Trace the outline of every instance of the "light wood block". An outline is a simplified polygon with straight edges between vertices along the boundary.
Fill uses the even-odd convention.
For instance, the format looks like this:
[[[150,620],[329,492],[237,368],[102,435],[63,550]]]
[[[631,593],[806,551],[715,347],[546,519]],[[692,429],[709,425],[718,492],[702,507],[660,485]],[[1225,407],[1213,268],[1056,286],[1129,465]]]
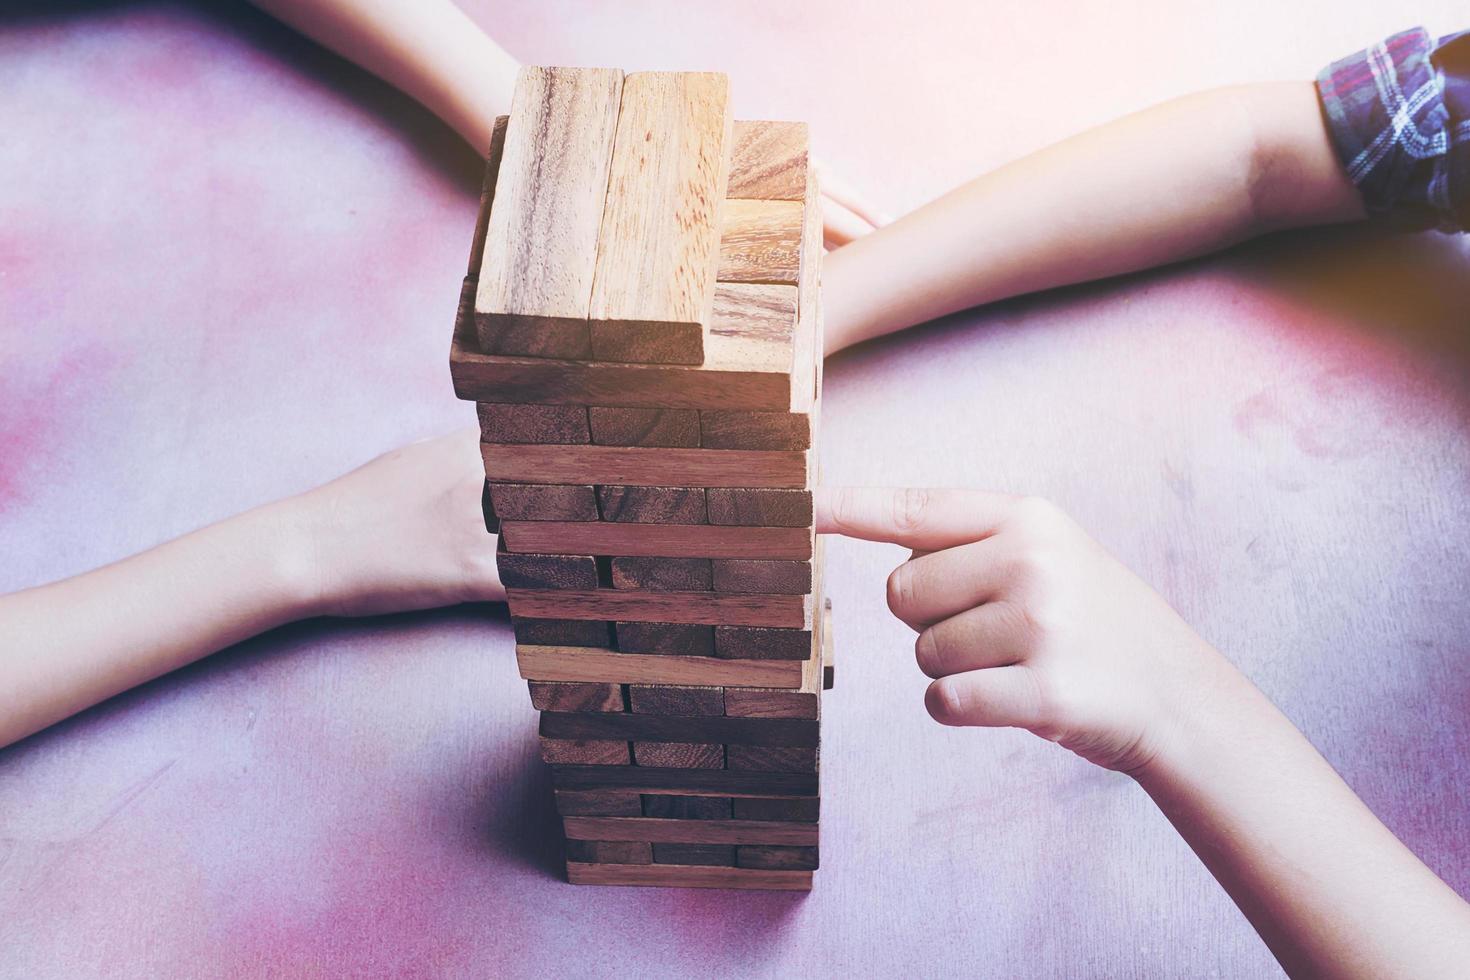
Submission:
[[[700,446],[700,413],[692,409],[656,409],[601,407],[593,407],[587,410],[590,419],[591,441],[599,445],[683,448],[694,448]]]
[[[645,841],[654,843],[747,844],[772,844],[790,846],[816,846],[818,842],[817,825],[735,820],[675,821],[652,818],[612,817],[565,817],[563,821],[568,838],[607,840]]]
[[[720,243],[718,278],[723,282],[794,284],[799,283],[804,209],[802,202],[735,200],[725,202],[723,232]]]
[[[636,865],[569,862],[567,866],[568,881],[573,884],[588,885],[666,887],[793,891],[809,891],[812,886],[812,871],[774,871],[751,869],[663,864]]]
[[[596,268],[590,308],[592,349],[596,360],[696,364],[704,362],[705,339],[711,319],[724,202],[732,141],[727,77],[713,73],[642,72],[629,75],[624,85],[596,255]]]
[[[788,661],[744,661],[692,656],[622,653],[602,647],[530,644],[517,642],[516,651],[518,667],[521,677],[528,680],[601,682],[634,684],[727,685],[779,688],[799,688],[803,681],[802,664]]]
[[[507,588],[507,599],[515,615],[543,619],[602,620],[696,625],[739,624],[760,627],[810,628],[812,612],[810,596],[674,592],[666,593],[641,590],[594,589],[588,590]]]
[[[486,475],[493,482],[512,481],[523,484],[574,485],[594,484],[685,487],[745,487],[802,489],[808,486],[810,451],[758,451],[580,445],[524,445],[480,443]],[[502,520],[515,518],[501,511]]]
[[[502,518],[501,530],[511,551],[547,554],[614,555],[653,557],[692,557],[758,559],[807,560],[812,556],[812,531],[804,528],[755,528],[702,525],[634,525],[597,522],[520,521]]]
[[[806,192],[808,157],[808,128],[805,123],[776,121],[737,121],[733,128],[733,145],[727,198],[740,199],[802,201]]]
[[[467,267],[466,282],[477,287],[483,256],[483,250],[502,160],[508,121],[508,116],[497,116],[493,124],[490,144],[486,156],[486,167],[483,175],[480,199]],[[470,289],[468,312],[472,315],[475,289]]]
[[[592,354],[586,319],[595,281],[595,264],[624,79],[621,70],[546,68],[528,66],[518,76],[483,251],[475,309],[479,349],[491,353],[549,357],[586,357]]]

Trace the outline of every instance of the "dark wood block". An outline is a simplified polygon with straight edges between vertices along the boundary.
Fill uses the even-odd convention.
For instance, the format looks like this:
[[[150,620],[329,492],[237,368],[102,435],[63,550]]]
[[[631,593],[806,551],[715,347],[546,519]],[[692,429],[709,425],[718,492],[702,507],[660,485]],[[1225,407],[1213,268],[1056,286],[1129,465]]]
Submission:
[[[737,798],[732,800],[732,817],[738,819],[784,822],[815,822],[819,819],[820,799],[815,796],[790,798]]]
[[[773,870],[814,870],[818,868],[818,848],[814,846],[748,845],[737,845],[736,850],[736,865],[740,867]],[[658,861],[658,848],[665,845],[654,845],[654,859]]]
[[[763,450],[799,450],[809,448],[811,444],[812,423],[810,414],[771,412],[705,410],[700,412],[701,444],[704,448]]]
[[[641,796],[642,816],[675,819],[731,819],[733,812],[732,797],[662,795],[646,794]]]
[[[654,863],[663,864],[731,867],[735,866],[736,856],[736,846],[723,844],[656,843],[652,845]]]
[[[628,653],[667,654],[685,656],[714,656],[714,627],[704,625],[625,622],[619,620],[616,624],[617,650]]]
[[[818,827],[814,824],[777,823],[756,821],[716,820],[687,821],[628,817],[568,817],[563,820],[568,837],[577,839],[646,841],[654,843],[749,844],[773,844],[789,846],[815,846],[818,842]]]
[[[510,404],[480,402],[477,406],[482,438],[485,442],[509,444],[587,444],[590,440],[587,410],[581,406],[563,405]]]
[[[691,525],[708,523],[704,489],[678,487],[614,486],[598,486],[597,499],[602,520],[613,522]]]
[[[724,594],[709,592],[662,592],[597,588],[581,590],[559,589],[523,589],[507,587],[506,596],[511,612],[517,616],[548,619],[645,622],[690,625],[736,624],[745,626],[799,629],[811,625],[811,597],[786,595]]]
[[[727,747],[727,764],[730,769],[767,772],[801,772],[816,773],[818,766],[818,749],[814,746],[732,745]]]
[[[748,890],[811,891],[813,874],[809,871],[787,871],[666,864],[633,865],[567,862],[567,878],[570,883],[580,885],[700,888]]]
[[[549,764],[601,765],[631,765],[631,758],[628,741],[601,739],[556,738],[541,738],[541,753],[543,761]]]
[[[804,660],[812,656],[812,635],[810,630],[767,627],[721,627],[715,627],[715,650],[718,657],[736,659],[763,659]]]
[[[633,742],[634,765],[667,768],[708,769],[724,769],[724,747],[716,743],[654,742]]]
[[[643,807],[641,794],[629,791],[595,790],[555,790],[555,796],[558,812],[564,816],[627,816],[648,815]]]
[[[711,591],[713,581],[711,560],[702,558],[671,558],[615,557],[610,562],[612,587],[619,589],[644,589],[658,591]]]
[[[816,720],[781,718],[734,718],[722,716],[686,717],[624,713],[565,713],[547,711],[540,715],[540,734],[546,738],[580,740],[622,740],[648,742],[687,742],[722,743],[730,746],[803,747],[813,750],[819,743],[819,728]],[[755,765],[743,765],[738,768],[755,769]],[[805,768],[782,771],[810,771]]]
[[[707,491],[709,523],[719,525],[778,527],[809,527],[813,522],[812,493],[807,490],[788,490],[712,488]]]
[[[552,768],[553,784],[558,789],[621,789],[653,794],[703,794],[751,798],[816,797],[819,783],[816,773],[789,773],[756,771],[663,769],[648,767],[577,765],[559,765]]]
[[[533,706],[540,711],[586,712],[590,711],[619,712],[625,710],[621,685],[615,684],[528,681],[528,685]]]
[[[591,556],[545,555],[507,552],[502,539],[496,555],[497,567],[502,584],[507,588],[548,589],[597,589],[599,584],[596,560]]]
[[[716,559],[711,561],[712,589],[723,593],[806,594],[813,592],[812,562],[807,561]]]
[[[631,710],[637,713],[677,716],[716,716],[725,714],[725,698],[723,688],[716,687],[658,685],[630,685],[628,691]]]
[[[490,489],[496,515],[502,521],[598,521],[597,499],[592,486],[537,484],[491,483]]]
[[[500,534],[500,520],[495,512],[488,479],[483,486],[481,502],[482,514],[487,532],[493,534]]]
[[[665,409],[593,407],[588,410],[592,442],[601,445],[671,447],[693,448],[700,445],[700,414],[694,409]]]
[[[567,839],[566,844],[567,861],[582,862],[596,864],[651,864],[653,860],[652,846],[648,843],[636,841],[594,841]]]
[[[731,688],[724,689],[725,714],[732,717],[776,718],[785,717],[813,719],[819,717],[819,697],[815,692],[752,688]]]
[[[762,528],[708,525],[625,524],[597,521],[520,521],[504,519],[500,528],[510,550],[520,552],[583,555],[618,555],[648,557],[672,557],[809,560],[813,552],[813,534],[809,528]]]
[[[512,615],[512,622],[516,643],[544,646],[596,647],[605,649],[613,646],[609,623],[592,621],[524,618]]]

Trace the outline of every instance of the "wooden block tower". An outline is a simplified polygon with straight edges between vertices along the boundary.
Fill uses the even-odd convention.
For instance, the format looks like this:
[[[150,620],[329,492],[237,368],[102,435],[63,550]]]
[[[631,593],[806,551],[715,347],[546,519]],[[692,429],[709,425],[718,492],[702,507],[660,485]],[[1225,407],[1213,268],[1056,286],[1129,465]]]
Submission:
[[[507,591],[520,668],[540,717],[541,754],[552,770],[572,883],[809,890],[818,860],[819,704],[830,653],[830,616],[822,601],[822,563],[813,528],[814,446],[821,380],[820,276],[822,223],[803,123],[731,121],[724,75],[532,67],[522,71],[508,116],[496,126],[450,357],[456,394],[479,403],[487,528],[500,534],[498,566]]]

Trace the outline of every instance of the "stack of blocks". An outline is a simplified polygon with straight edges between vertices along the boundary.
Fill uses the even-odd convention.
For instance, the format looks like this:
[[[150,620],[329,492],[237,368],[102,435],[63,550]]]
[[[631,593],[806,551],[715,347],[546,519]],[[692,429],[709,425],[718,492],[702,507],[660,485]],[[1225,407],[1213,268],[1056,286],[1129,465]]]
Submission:
[[[479,403],[487,528],[500,534],[498,564],[514,626],[518,663],[540,717],[541,753],[550,767],[567,840],[567,878],[575,883],[809,890],[818,852],[820,691],[830,685],[831,611],[821,600],[822,562],[813,527],[814,444],[821,380],[819,287],[823,226],[802,123],[731,121],[726,77],[716,74],[527,67],[495,132],[450,359],[456,394]]]

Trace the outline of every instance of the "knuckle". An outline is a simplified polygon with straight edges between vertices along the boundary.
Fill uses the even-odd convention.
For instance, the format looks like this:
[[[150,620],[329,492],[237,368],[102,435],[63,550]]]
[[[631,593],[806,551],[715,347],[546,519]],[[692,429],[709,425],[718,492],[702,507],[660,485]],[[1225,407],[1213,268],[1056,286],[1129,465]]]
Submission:
[[[925,488],[905,488],[894,495],[892,519],[895,527],[900,531],[911,532],[919,529],[923,526],[930,504],[930,492]]]

